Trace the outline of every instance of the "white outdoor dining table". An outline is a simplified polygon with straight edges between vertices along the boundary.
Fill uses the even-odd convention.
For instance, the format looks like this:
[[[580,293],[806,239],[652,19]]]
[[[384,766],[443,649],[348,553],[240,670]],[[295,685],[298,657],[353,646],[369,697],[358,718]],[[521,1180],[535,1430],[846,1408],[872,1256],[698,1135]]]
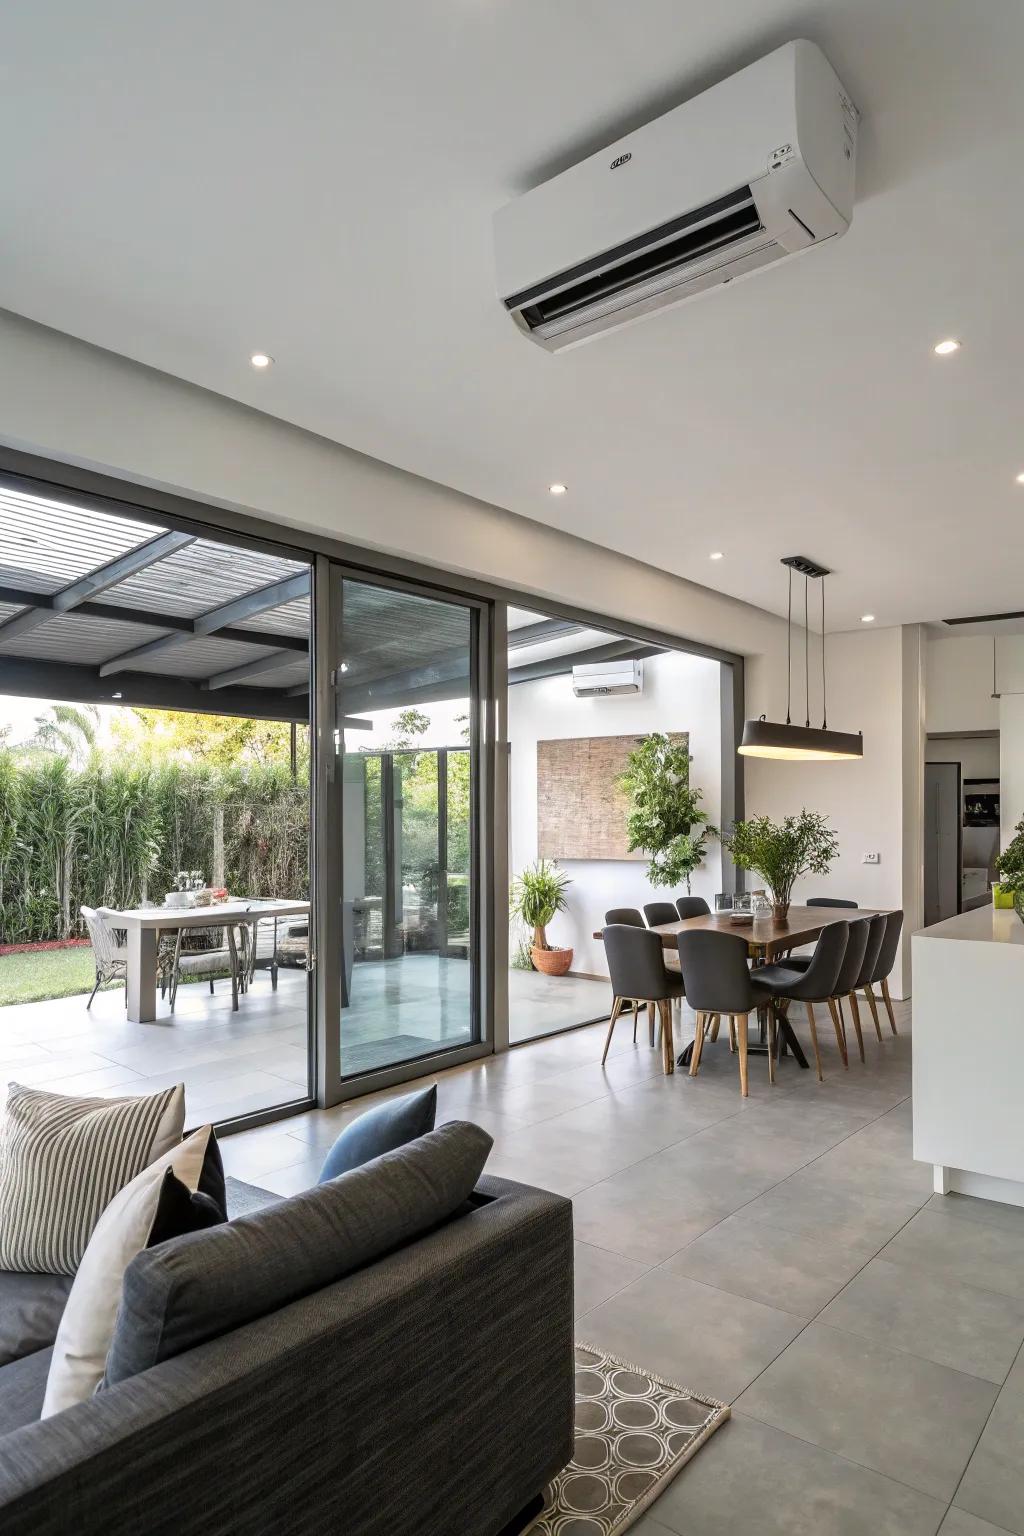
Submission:
[[[308,915],[309,901],[261,900],[248,901],[233,901],[205,907],[187,908],[152,907],[108,912],[105,917],[112,927],[125,929],[127,936],[127,1014],[129,1021],[137,1023],[154,1022],[156,1015],[158,932],[187,928],[237,926],[268,918]]]

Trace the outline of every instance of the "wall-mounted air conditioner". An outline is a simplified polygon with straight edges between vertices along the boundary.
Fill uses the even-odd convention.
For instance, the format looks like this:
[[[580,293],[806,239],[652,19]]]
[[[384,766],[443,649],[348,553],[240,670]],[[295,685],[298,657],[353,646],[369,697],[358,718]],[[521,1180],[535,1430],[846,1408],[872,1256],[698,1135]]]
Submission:
[[[573,693],[578,697],[590,697],[641,693],[643,689],[643,664],[638,659],[575,665],[572,670]]]

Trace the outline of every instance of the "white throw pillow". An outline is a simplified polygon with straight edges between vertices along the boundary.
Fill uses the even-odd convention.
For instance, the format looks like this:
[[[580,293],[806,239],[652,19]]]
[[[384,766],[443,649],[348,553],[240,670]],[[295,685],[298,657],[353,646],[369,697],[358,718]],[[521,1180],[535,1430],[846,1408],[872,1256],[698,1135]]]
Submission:
[[[99,1218],[78,1269],[57,1334],[52,1357],[41,1415],[44,1419],[91,1397],[102,1379],[121,1297],[124,1273],[133,1258],[146,1247],[156,1215],[165,1174],[168,1169],[194,1194],[198,1186],[212,1129],[208,1125],[195,1132],[141,1172],[115,1196]]]

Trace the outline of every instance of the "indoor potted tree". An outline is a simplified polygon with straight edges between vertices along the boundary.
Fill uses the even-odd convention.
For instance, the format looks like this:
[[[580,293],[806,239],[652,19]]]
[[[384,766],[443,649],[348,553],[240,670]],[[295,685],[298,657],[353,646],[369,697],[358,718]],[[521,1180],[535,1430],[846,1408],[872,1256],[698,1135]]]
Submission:
[[[510,900],[511,915],[518,918],[533,931],[531,958],[535,969],[547,975],[564,975],[570,968],[573,958],[573,948],[550,947],[545,930],[556,914],[567,907],[566,890],[572,880],[554,863],[541,858],[523,870],[512,884]]]
[[[663,733],[650,733],[630,754],[619,784],[628,796],[630,806],[626,824],[629,851],[643,851],[650,856],[649,879],[654,887],[678,887],[684,880],[688,891],[693,873],[703,863],[708,837],[719,835],[700,806],[702,791],[689,784],[690,753],[685,745],[673,742]]]
[[[755,872],[762,876],[771,897],[774,917],[783,920],[787,916],[794,882],[806,872],[825,876],[838,853],[838,839],[824,816],[805,810],[797,816],[786,817],[780,825],[765,815],[736,823],[724,844],[737,867]]]
[[[997,858],[996,867],[999,873],[999,892],[1011,894],[1014,908],[1020,918],[1024,922],[1024,818],[1014,828],[1014,835],[1007,847]]]

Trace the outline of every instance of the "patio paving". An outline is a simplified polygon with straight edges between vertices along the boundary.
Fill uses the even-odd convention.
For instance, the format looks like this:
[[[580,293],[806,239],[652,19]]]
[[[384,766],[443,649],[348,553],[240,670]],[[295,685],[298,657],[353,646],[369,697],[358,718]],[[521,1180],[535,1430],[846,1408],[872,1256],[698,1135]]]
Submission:
[[[307,1083],[306,973],[282,968],[276,994],[267,972],[258,972],[237,1013],[232,1012],[229,982],[218,980],[212,997],[205,982],[180,987],[174,1016],[163,1002],[156,1022],[134,1025],[125,1019],[123,990],[102,991],[87,1012],[85,995],[0,1008],[0,1084],[13,1080],[59,1092],[102,1095],[142,1095],[182,1080],[186,1085],[188,1124],[222,1121],[304,1096]],[[468,963],[429,955],[408,955],[395,961],[359,963],[354,971],[353,1006],[343,1015],[343,1054],[350,1072],[424,1055],[469,1040]],[[607,1015],[610,999],[607,984],[573,978],[550,978],[514,970],[509,975],[512,1040],[520,1041]]]

